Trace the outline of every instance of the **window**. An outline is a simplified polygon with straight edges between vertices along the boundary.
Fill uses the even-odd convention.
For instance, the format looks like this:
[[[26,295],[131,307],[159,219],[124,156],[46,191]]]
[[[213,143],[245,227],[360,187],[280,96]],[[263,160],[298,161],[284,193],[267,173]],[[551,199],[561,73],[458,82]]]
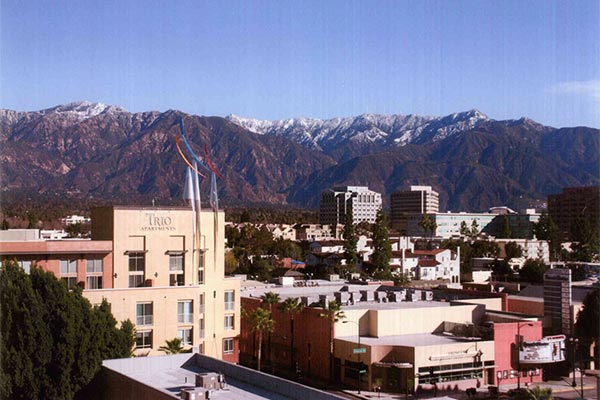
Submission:
[[[178,301],[178,323],[192,323],[193,319],[193,300],[187,300],[185,301]]]
[[[204,251],[200,251],[198,254],[199,259],[198,262],[198,283],[200,284],[204,283],[204,273],[205,259],[205,255]]]
[[[199,311],[200,313],[204,313],[204,294],[200,294],[199,299]]]
[[[223,340],[223,353],[226,354],[233,354],[234,352],[234,340],[231,338],[227,338]]]
[[[146,303],[137,303],[136,308],[136,325],[153,325],[153,302],[148,302]]]
[[[76,274],[77,272],[77,260],[60,260],[60,271],[61,275]]]
[[[24,271],[25,273],[30,274],[32,262],[31,260],[21,260],[17,261],[19,265]]]
[[[224,320],[224,326],[225,330],[233,330],[234,328],[234,315],[225,315]]]
[[[87,275],[86,282],[86,289],[102,289],[102,281],[103,263],[103,259],[88,259],[86,263],[86,269]]]
[[[225,311],[233,311],[235,308],[235,292],[233,291],[225,291],[224,294],[224,303]]]
[[[184,270],[183,253],[178,253],[176,254],[170,254],[169,257],[170,282],[170,286],[184,286]]]
[[[178,329],[178,338],[181,339],[181,344],[184,345],[192,345],[193,340],[192,329],[193,328],[181,328],[183,329]]]
[[[86,289],[102,289],[102,276],[88,276],[87,279]]]
[[[151,330],[149,331],[142,331],[136,332],[136,349],[151,348],[152,348],[152,332]]]
[[[74,260],[60,260],[60,272],[61,280],[65,282],[68,288],[74,287],[77,283],[77,260],[73,259]]]
[[[145,252],[129,252],[129,287],[139,287],[144,285],[145,261]]]
[[[201,318],[199,321],[199,337],[202,339],[204,339],[205,335],[205,325],[204,318]]]
[[[86,270],[88,274],[97,273],[102,273],[103,271],[103,260],[101,259],[88,259],[87,262],[86,266]]]

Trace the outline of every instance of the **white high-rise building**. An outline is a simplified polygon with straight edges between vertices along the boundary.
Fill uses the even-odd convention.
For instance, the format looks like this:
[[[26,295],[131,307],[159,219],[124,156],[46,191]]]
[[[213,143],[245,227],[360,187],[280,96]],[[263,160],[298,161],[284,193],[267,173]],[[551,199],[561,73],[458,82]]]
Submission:
[[[346,186],[344,187],[335,187],[331,189],[324,190],[321,195],[320,212],[320,224],[327,225],[346,224],[346,214],[350,208],[352,211],[354,224],[364,221],[371,223],[375,222],[377,212],[382,206],[382,198],[380,193],[369,190],[366,186]]]

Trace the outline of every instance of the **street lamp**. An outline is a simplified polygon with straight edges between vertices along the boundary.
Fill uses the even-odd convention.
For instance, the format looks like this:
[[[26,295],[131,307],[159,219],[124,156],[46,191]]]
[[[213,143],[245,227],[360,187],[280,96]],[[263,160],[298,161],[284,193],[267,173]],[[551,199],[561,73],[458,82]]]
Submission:
[[[357,352],[358,356],[358,393],[360,396],[361,390],[361,365],[362,367],[361,359],[362,349],[360,343],[360,322],[353,321],[347,320],[345,320],[341,322],[344,323],[352,323],[357,325],[358,341],[358,347],[355,352]]]
[[[528,323],[517,323],[517,372],[518,374],[517,389],[520,390],[521,368],[520,357],[521,341],[520,328],[523,326],[534,326],[534,324],[530,322]]]

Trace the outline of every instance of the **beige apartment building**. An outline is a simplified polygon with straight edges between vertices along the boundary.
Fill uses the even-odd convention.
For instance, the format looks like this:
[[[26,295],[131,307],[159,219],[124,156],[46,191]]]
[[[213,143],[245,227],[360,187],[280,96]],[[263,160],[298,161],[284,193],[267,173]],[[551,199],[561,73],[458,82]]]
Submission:
[[[158,207],[100,207],[92,210],[92,240],[65,240],[47,241],[23,237],[0,241],[0,255],[2,259],[16,259],[27,271],[33,263],[52,272],[69,285],[81,285],[84,289],[83,294],[93,304],[99,304],[106,298],[117,321],[130,320],[136,325],[136,355],[159,355],[165,353],[158,350],[168,340],[179,337],[186,348],[197,348],[200,353],[232,362],[238,362],[238,339],[240,331],[240,280],[224,276],[224,213],[205,210],[200,213],[199,229],[195,229],[195,214],[190,208]]]

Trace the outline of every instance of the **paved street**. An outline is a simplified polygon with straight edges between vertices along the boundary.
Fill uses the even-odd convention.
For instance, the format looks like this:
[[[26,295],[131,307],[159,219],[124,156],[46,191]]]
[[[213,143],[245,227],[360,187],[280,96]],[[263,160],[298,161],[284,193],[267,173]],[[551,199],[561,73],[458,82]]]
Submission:
[[[554,399],[574,399],[581,398],[581,389],[579,377],[577,380],[577,389],[571,386],[572,382],[572,378],[566,378],[566,380],[542,382],[538,385],[541,387],[548,387],[552,389]],[[345,390],[342,392],[358,399],[371,400],[375,399],[392,400],[403,400],[407,397],[403,394],[365,391],[363,390],[359,396],[356,390]],[[447,400],[452,399],[467,400],[469,396],[463,391],[458,392],[438,392],[437,397],[423,395],[417,396],[409,396],[409,400],[422,399],[431,399]],[[584,376],[584,398],[588,400],[598,400],[596,386],[596,377]],[[478,389],[476,398],[482,399],[490,397],[486,385]],[[500,397],[506,397],[506,392],[512,389],[516,389],[516,383],[509,385],[503,385],[499,388],[501,392]]]

